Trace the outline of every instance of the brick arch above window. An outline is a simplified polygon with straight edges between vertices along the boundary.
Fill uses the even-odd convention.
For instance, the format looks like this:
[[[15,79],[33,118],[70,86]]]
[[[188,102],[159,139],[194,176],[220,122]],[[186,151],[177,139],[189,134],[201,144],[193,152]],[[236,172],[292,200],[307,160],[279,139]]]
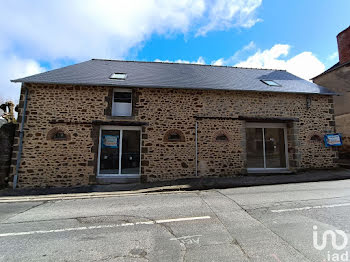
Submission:
[[[181,131],[177,129],[172,129],[170,130],[169,130],[165,133],[164,138],[163,137],[164,142],[185,142],[185,137],[182,131]]]
[[[67,141],[71,140],[71,136],[69,132],[64,128],[60,127],[56,127],[49,130],[49,132],[47,134],[47,140],[54,141]]]
[[[222,130],[221,130],[214,133],[213,140],[215,142],[226,143],[230,142],[230,138],[227,132],[228,131]]]

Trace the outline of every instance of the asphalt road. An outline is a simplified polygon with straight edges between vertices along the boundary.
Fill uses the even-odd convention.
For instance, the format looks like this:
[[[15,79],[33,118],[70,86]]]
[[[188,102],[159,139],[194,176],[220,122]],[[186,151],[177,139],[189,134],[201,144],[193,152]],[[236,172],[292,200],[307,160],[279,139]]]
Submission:
[[[0,203],[0,261],[227,261],[270,261],[274,262],[295,261],[350,261],[350,255],[346,257],[350,249],[350,241],[343,249],[338,250],[346,237],[350,238],[350,180],[339,181],[281,185],[202,191],[171,193],[143,194],[100,198]],[[318,245],[322,245],[322,235],[325,230],[330,230],[325,249],[319,250],[314,247],[313,234],[318,237]],[[333,244],[330,237],[332,233],[336,238]],[[335,229],[344,231],[346,235],[336,232]]]

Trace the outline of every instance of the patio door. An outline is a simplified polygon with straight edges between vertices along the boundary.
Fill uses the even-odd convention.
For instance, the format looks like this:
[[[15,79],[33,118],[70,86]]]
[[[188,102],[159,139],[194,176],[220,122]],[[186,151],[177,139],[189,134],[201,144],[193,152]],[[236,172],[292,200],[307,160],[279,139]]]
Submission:
[[[103,126],[100,130],[99,160],[98,165],[98,176],[103,177],[109,176],[128,177],[136,177],[140,176],[140,162],[141,130],[137,127],[125,127]]]
[[[247,123],[246,127],[246,141],[247,162],[248,172],[273,171],[280,171],[288,169],[288,164],[286,134],[286,128],[285,124],[276,123]]]

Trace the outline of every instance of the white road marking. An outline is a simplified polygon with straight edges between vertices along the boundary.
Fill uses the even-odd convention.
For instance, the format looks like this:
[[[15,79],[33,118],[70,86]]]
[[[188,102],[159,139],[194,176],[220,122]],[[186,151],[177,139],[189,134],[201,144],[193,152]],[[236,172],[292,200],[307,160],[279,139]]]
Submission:
[[[169,240],[179,240],[183,239],[196,238],[201,236],[203,235],[194,235],[190,236],[184,236],[176,238],[172,238]]]
[[[200,217],[192,217],[182,218],[168,219],[160,220],[156,220],[156,223],[166,223],[175,222],[188,221],[195,220],[208,219],[211,217],[209,216],[204,216]]]
[[[115,228],[120,227],[124,227],[138,225],[147,225],[158,224],[176,222],[199,220],[209,219],[212,217],[208,216],[202,216],[200,217],[188,217],[180,218],[166,219],[151,221],[143,221],[132,223],[113,224],[109,225],[105,225],[91,226],[83,227],[67,228],[51,230],[44,230],[32,231],[22,232],[4,233],[0,234],[0,237],[16,236],[27,235],[39,234],[54,233],[62,232],[75,231],[89,230],[94,229]]]
[[[296,211],[300,211],[314,209],[330,208],[339,207],[350,206],[350,203],[345,203],[341,204],[325,205],[309,206],[298,208],[283,209],[275,210],[271,210],[271,212],[276,213],[289,212]]]

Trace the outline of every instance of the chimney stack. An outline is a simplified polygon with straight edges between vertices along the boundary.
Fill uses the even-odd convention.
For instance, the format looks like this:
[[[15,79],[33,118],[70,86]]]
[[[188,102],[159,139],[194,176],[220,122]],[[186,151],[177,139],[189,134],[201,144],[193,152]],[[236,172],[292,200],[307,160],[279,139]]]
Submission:
[[[338,50],[339,56],[339,60],[340,64],[343,64],[347,62],[350,62],[350,25],[349,27],[341,32],[337,35]]]

